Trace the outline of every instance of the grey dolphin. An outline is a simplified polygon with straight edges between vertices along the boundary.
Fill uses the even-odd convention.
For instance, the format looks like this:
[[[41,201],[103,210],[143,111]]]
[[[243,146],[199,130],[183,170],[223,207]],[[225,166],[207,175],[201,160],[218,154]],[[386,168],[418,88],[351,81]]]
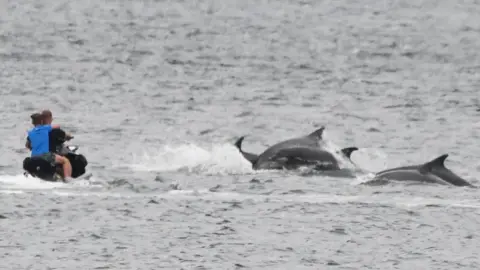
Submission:
[[[372,180],[366,183],[367,184],[391,180],[402,181],[414,181],[430,183],[435,183],[447,185],[462,186],[467,186],[474,187],[474,186],[454,173],[452,171],[445,167],[444,163],[449,154],[444,154],[426,163],[419,165],[404,166],[390,169],[378,172]]]
[[[277,152],[265,162],[258,164],[256,164],[255,169],[288,169],[286,170],[296,169],[302,166],[313,166],[317,170],[341,170],[338,161],[332,153],[321,149],[301,147],[296,147],[294,148],[288,148],[282,149]],[[352,148],[348,148],[349,154],[353,153]],[[343,154],[347,152],[342,149]]]
[[[322,125],[322,127],[307,135],[294,138],[279,142],[268,148],[262,153],[258,157],[256,161],[253,165],[253,169],[276,169],[276,165],[271,167],[272,162],[275,163],[274,159],[278,152],[281,150],[289,148],[320,148],[321,146],[322,136],[325,128]]]
[[[290,139],[280,142],[268,148],[265,152],[260,155],[255,154],[243,151],[241,146],[245,136],[240,137],[234,144],[241,153],[250,163],[255,164],[258,160],[261,155],[265,156],[268,155],[273,155],[277,150],[289,147],[289,148],[297,146],[298,147],[319,147],[319,142],[322,138],[323,132],[325,128],[322,125],[322,127],[307,135],[308,136],[303,136]]]
[[[242,144],[245,136],[240,137],[234,144],[240,152],[252,165],[252,169],[295,169],[301,166],[309,166],[313,165],[317,170],[339,170],[338,161],[333,154],[322,148],[321,142],[324,126],[307,135],[287,140],[278,143],[270,147],[259,155],[243,151]],[[351,154],[359,148],[356,147],[347,147],[340,151],[349,159]]]

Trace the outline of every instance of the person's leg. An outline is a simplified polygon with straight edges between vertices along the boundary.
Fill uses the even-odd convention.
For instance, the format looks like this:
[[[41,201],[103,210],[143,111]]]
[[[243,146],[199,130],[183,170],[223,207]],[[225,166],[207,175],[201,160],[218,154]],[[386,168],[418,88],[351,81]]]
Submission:
[[[72,172],[72,168],[69,160],[65,157],[58,155],[54,154],[55,158],[55,163],[62,164],[63,168],[64,176],[64,178],[71,177]]]

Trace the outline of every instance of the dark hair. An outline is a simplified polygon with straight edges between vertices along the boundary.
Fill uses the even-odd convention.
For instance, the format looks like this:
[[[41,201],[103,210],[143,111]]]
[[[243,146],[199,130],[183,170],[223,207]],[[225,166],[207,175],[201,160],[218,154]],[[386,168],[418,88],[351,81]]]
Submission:
[[[35,113],[30,116],[32,121],[32,124],[35,125],[41,125],[43,122],[43,117],[42,115],[38,113]]]
[[[52,117],[52,112],[49,110],[43,110],[41,113],[42,116],[45,117]]]

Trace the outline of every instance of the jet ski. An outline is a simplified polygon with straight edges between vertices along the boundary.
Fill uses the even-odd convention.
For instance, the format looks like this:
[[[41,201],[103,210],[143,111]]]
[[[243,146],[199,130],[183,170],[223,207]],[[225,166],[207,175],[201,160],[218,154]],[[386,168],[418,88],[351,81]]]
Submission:
[[[72,168],[72,178],[77,178],[85,174],[88,163],[84,155],[77,153],[79,146],[67,145],[63,144],[67,141],[73,138],[67,138],[65,132],[59,129],[55,129],[50,132],[50,151],[62,156],[64,156],[70,161]],[[54,165],[41,158],[33,157],[26,157],[23,161],[23,168],[26,176],[29,175],[39,178],[45,181],[57,182],[58,181],[64,181],[64,175],[62,165],[58,164]]]

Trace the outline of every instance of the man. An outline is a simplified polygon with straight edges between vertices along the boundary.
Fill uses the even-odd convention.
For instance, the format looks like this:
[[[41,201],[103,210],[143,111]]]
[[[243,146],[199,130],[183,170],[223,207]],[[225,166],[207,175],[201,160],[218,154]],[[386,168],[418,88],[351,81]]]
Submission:
[[[61,127],[58,125],[51,125],[52,122],[52,113],[48,110],[43,110],[41,114],[35,113],[31,115],[32,120],[32,124],[33,124],[35,128],[34,119],[34,117],[37,121],[41,121],[42,125],[50,125],[52,126],[52,129],[58,129]],[[32,150],[31,143],[29,138],[27,135],[26,147],[27,149]]]
[[[53,127],[52,125],[53,130],[49,132],[49,151],[51,152],[58,153],[62,153],[63,149],[62,150],[63,142],[67,141],[73,138],[74,137],[60,129],[58,125],[54,125]],[[43,110],[41,113],[44,119],[44,123],[47,125],[51,125],[51,124],[53,120],[52,114],[50,110]]]
[[[44,118],[45,124],[48,125],[52,125],[53,118],[52,113],[50,110],[43,110],[42,113],[41,113]],[[65,139],[68,140],[72,139],[74,137],[71,134],[67,133]],[[56,128],[54,127],[52,126],[52,128]],[[58,127],[59,129],[59,126]]]
[[[49,132],[54,128],[60,128],[60,125],[46,125],[42,114],[34,113],[31,117],[34,128],[28,131],[27,143],[26,146],[32,151],[31,156],[34,157],[39,157],[43,159],[52,164],[61,164],[63,168],[64,176],[65,180],[69,179],[71,178],[72,168],[70,163],[68,159],[59,155],[53,153],[49,151]]]

